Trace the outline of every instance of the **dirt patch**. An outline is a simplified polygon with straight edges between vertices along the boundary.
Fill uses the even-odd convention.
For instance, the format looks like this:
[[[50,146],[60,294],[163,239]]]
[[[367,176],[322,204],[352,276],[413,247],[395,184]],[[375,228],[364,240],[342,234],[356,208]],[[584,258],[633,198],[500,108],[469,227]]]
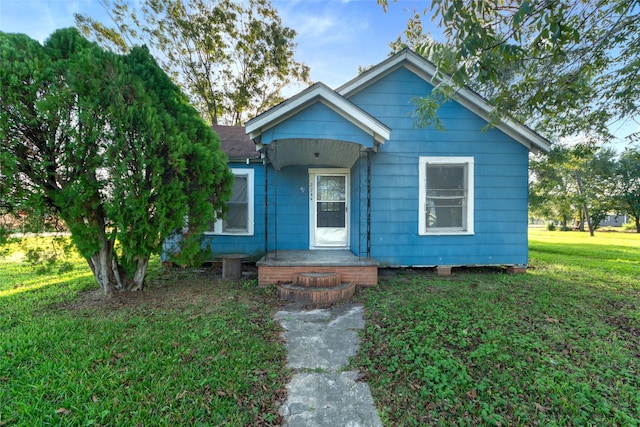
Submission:
[[[632,324],[631,319],[621,314],[616,316],[603,316],[604,320],[610,325],[613,326],[631,336],[630,338],[626,340],[626,347],[631,351],[636,358],[640,358],[640,328],[637,326]]]
[[[620,329],[626,332],[632,336],[636,338],[640,338],[640,328],[635,326],[631,324],[631,320],[623,315],[616,316],[604,316],[607,323]]]
[[[168,309],[203,304],[213,307],[220,301],[231,299],[248,303],[259,303],[278,304],[277,300],[268,290],[262,290],[258,293],[257,281],[252,279],[253,275],[251,268],[243,269],[246,273],[242,280],[236,281],[222,280],[220,270],[216,265],[204,268],[166,268],[156,277],[149,281],[148,285],[141,291],[129,292],[119,292],[108,298],[99,287],[80,293],[76,298],[53,307],[58,309],[76,311],[98,310],[113,311],[130,308],[147,309]]]

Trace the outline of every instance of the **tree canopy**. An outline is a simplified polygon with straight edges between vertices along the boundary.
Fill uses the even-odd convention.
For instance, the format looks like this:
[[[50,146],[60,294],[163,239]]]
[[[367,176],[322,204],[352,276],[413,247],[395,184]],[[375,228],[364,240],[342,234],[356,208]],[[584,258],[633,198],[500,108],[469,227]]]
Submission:
[[[109,49],[126,54],[134,46],[147,45],[162,67],[184,90],[205,119],[214,124],[219,123],[237,125],[282,101],[280,90],[291,82],[309,82],[309,68],[294,60],[296,31],[283,25],[276,11],[268,0],[250,0],[243,2],[231,0],[145,0],[132,5],[126,0],[101,0],[113,23],[101,23],[88,16],[76,14],[76,23],[82,33]]]
[[[545,135],[559,137],[580,134],[591,142],[600,142],[610,137],[608,126],[614,120],[638,118],[639,114],[640,86],[637,82],[640,71],[640,0],[634,0],[527,0],[516,2],[505,2],[501,0],[435,0],[421,13],[431,15],[444,31],[446,43],[422,43],[415,37],[417,28],[421,30],[419,12],[409,25],[419,50],[446,73],[434,96],[453,95],[458,87],[467,85],[480,90],[496,108],[496,117],[510,116],[534,127]],[[389,0],[378,0],[385,8]]]
[[[72,234],[73,241],[90,266],[96,279],[105,292],[139,289],[143,286],[150,255],[159,251],[165,238],[176,230],[184,229],[188,248],[197,247],[194,240],[215,216],[223,213],[225,200],[229,197],[232,177],[215,134],[157,64],[144,47],[132,49],[127,55],[119,55],[106,51],[82,37],[75,28],[55,31],[43,46],[25,35],[0,33],[0,143],[0,186],[4,210],[51,210],[64,219]]]
[[[619,156],[610,148],[579,146],[567,147],[556,144],[548,155],[536,155],[530,161],[531,172],[529,204],[531,214],[538,217],[559,220],[566,227],[571,225],[569,221],[578,220],[582,229],[585,220],[584,205],[588,205],[589,215],[594,229],[609,214],[627,214],[636,220],[636,230],[640,232],[638,225],[640,221],[640,155],[637,149],[627,149]],[[578,175],[582,184],[582,192],[578,188]]]
[[[635,221],[636,231],[640,234],[640,147],[626,149],[621,155],[617,163],[615,184],[616,186],[616,197],[620,212],[627,213],[633,217]]]

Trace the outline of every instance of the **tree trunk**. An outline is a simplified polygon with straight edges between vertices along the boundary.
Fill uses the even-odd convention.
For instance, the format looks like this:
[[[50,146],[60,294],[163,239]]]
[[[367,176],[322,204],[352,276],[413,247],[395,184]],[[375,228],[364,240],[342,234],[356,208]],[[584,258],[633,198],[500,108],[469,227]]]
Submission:
[[[146,273],[148,265],[149,257],[148,256],[144,257],[138,257],[136,260],[136,271],[135,271],[131,286],[128,290],[135,291],[141,290],[144,288],[145,282]]]
[[[88,259],[89,264],[96,280],[107,296],[113,296],[114,292],[129,291],[136,291],[144,289],[146,273],[148,265],[149,256],[136,258],[136,269],[132,279],[123,271],[118,262],[113,249],[115,243],[105,238],[102,246],[98,252]]]
[[[636,229],[637,233],[640,233],[640,217],[636,217],[635,219]]]
[[[114,242],[103,237],[102,245],[99,251],[92,256],[87,260],[91,268],[96,280],[107,296],[112,296],[114,292],[124,290],[125,287],[121,278],[120,271],[113,249]]]

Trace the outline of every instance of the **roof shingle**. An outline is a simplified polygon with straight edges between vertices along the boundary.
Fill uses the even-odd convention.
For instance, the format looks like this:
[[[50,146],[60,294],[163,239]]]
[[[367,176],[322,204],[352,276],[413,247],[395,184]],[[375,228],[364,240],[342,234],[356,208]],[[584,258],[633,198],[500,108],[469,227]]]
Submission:
[[[244,126],[236,126],[212,125],[212,129],[216,132],[220,140],[222,149],[230,159],[257,159],[260,157],[260,153],[256,149],[255,143],[251,140],[245,132]]]

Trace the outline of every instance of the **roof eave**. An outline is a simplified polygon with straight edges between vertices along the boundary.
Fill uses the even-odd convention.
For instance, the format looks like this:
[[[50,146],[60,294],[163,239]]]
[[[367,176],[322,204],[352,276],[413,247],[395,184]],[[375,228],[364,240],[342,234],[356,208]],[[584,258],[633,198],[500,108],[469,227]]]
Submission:
[[[508,118],[502,118],[494,126],[530,150],[535,153],[542,151],[546,153],[551,149],[549,141],[525,125],[515,121],[507,117]],[[469,89],[461,88],[453,99],[458,102],[491,124],[491,116],[492,108],[484,100],[481,96]]]
[[[429,61],[409,49],[405,49],[375,66],[336,89],[336,92],[345,97],[349,97],[386,75],[400,66],[405,66],[426,81],[435,85],[442,81],[436,77],[438,68]],[[510,136],[533,152],[541,151],[550,152],[550,145],[549,141],[525,125],[505,117],[495,126]],[[457,91],[455,100],[478,115],[486,121],[491,122],[491,108],[485,99],[470,89],[462,88]]]
[[[251,140],[259,141],[262,133],[296,114],[307,106],[316,102],[320,102],[374,138],[376,142],[382,143],[390,137],[391,129],[369,114],[322,83],[317,83],[257,117],[248,121],[245,125],[245,130]]]

